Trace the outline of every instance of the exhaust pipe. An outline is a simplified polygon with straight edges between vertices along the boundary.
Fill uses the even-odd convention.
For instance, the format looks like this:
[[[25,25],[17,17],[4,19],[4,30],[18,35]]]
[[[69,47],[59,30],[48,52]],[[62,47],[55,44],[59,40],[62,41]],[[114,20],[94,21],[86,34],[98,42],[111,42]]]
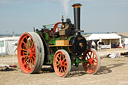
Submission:
[[[72,6],[74,9],[74,23],[75,27],[76,35],[80,35],[82,33],[80,32],[84,32],[80,30],[80,8],[82,5],[78,3],[74,4]]]

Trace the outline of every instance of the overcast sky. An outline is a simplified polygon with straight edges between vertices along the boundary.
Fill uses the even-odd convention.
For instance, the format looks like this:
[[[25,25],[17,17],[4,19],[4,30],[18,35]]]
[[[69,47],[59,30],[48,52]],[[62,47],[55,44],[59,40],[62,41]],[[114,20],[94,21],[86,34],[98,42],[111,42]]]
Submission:
[[[7,33],[7,34],[11,34],[13,30],[15,33],[19,33],[21,34],[24,32],[29,32],[33,31],[33,27],[40,28],[41,28],[43,24],[53,24],[57,22],[61,21],[61,17],[63,14],[65,19],[67,17],[71,18],[71,19],[74,24],[74,21],[73,8],[70,6],[75,3],[80,3],[84,6],[81,7],[81,29],[85,31],[86,33],[91,32],[128,32],[128,0],[0,0],[0,34]]]

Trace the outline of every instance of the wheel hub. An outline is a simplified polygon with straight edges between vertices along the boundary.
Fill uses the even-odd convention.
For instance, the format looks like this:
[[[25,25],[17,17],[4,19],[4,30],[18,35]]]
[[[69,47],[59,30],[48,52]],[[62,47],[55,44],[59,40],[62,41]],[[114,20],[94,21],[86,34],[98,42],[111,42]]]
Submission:
[[[64,65],[65,62],[62,62],[61,65]]]
[[[92,59],[88,59],[90,65],[91,64],[95,61]]]
[[[33,57],[33,54],[31,50],[29,48],[27,52],[28,57]]]
[[[63,62],[58,62],[59,67],[60,66],[63,66],[65,64],[64,60]]]
[[[58,62],[59,67],[61,64],[61,62]]]

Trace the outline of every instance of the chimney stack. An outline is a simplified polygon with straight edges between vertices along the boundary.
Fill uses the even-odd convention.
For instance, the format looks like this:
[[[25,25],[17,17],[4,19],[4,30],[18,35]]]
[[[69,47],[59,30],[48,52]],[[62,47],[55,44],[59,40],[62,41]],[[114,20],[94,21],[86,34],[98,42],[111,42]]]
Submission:
[[[80,8],[82,5],[78,3],[74,4],[72,6],[74,9],[74,23],[75,27],[76,35],[81,34],[80,31],[81,33],[80,26]]]

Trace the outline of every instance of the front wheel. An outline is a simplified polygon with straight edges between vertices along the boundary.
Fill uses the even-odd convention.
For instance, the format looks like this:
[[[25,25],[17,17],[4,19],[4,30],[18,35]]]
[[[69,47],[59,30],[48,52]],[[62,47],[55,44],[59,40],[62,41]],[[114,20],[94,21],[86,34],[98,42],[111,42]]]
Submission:
[[[57,75],[61,76],[62,77],[66,77],[70,71],[71,69],[71,60],[69,54],[68,55],[67,51],[63,50],[58,50],[55,54],[54,56],[53,65],[55,71]]]
[[[92,49],[87,49],[83,54],[83,60],[88,61],[88,62],[83,63],[83,67],[86,72],[92,74],[94,74],[99,70],[100,66],[100,57],[96,51],[97,50],[90,48]]]

